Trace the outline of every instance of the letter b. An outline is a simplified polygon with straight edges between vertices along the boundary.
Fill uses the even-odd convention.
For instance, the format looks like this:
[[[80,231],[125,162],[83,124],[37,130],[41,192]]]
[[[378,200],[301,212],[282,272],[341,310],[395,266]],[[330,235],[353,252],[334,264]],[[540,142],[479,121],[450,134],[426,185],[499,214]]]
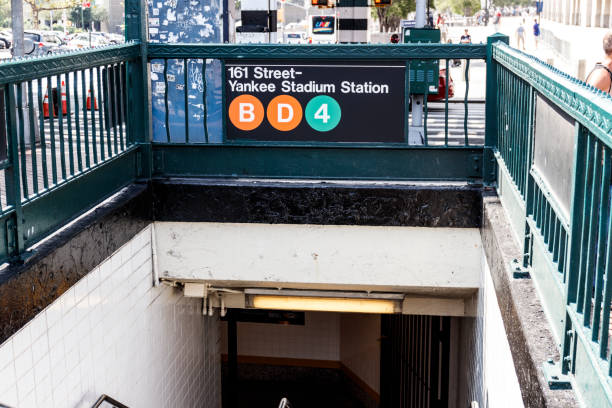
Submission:
[[[233,99],[229,106],[228,115],[231,122],[238,129],[245,131],[249,131],[258,127],[262,122],[264,118],[264,109],[262,104],[257,98],[252,95],[244,94]]]
[[[242,122],[252,122],[255,120],[255,116],[254,111],[255,111],[255,107],[252,103],[242,102],[244,103],[239,103],[239,121]]]

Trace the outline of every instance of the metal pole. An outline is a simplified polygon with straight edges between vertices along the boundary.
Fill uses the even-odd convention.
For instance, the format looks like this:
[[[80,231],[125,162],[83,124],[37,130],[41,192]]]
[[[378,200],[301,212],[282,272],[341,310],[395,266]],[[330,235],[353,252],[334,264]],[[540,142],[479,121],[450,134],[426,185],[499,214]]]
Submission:
[[[11,26],[13,39],[12,52],[13,57],[24,57],[24,31],[23,8],[23,0],[11,0]],[[28,103],[28,97],[22,99],[22,104],[17,108],[22,110],[22,116],[24,123],[24,135],[30,135],[30,125]],[[35,135],[35,139],[39,141],[39,129],[35,125],[34,129]],[[26,95],[24,83],[22,85],[23,95]],[[17,117],[21,117],[18,114]]]
[[[13,41],[13,56],[20,57],[24,55],[24,37],[23,30],[24,32],[23,15],[23,0],[11,0],[11,25]]]
[[[412,95],[412,123],[409,129],[409,144],[420,145],[424,143],[423,116],[423,102],[424,98],[423,95]],[[415,28],[424,28],[426,21],[426,14],[427,0],[416,0]]]

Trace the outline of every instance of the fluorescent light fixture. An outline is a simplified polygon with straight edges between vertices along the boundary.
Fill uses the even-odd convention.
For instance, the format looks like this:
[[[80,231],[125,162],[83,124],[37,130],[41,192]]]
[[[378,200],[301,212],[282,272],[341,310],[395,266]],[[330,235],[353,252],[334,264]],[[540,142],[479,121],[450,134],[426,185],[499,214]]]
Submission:
[[[251,307],[265,309],[315,311],[340,312],[363,313],[386,314],[396,313],[401,310],[401,304],[395,300],[375,299],[341,298],[323,297],[272,296],[271,295],[252,295],[251,300]]]

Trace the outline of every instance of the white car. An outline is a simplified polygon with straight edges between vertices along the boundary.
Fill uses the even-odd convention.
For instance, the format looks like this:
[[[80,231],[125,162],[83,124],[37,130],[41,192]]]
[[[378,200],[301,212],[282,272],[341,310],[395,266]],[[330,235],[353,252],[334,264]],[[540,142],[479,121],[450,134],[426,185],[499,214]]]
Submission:
[[[98,34],[91,33],[91,39],[89,33],[79,33],[71,39],[68,43],[66,48],[71,49],[80,49],[100,46],[108,44],[108,40],[104,37]]]

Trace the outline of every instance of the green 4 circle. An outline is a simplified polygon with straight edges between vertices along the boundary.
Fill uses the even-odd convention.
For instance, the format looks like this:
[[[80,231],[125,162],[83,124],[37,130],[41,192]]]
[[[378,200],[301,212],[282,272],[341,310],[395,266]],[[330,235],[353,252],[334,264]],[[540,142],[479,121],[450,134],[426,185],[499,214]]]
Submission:
[[[307,105],[305,111],[305,117],[308,123],[314,130],[322,132],[330,131],[336,127],[340,121],[341,117],[341,109],[337,101],[332,97],[325,95],[319,95],[310,100]]]

